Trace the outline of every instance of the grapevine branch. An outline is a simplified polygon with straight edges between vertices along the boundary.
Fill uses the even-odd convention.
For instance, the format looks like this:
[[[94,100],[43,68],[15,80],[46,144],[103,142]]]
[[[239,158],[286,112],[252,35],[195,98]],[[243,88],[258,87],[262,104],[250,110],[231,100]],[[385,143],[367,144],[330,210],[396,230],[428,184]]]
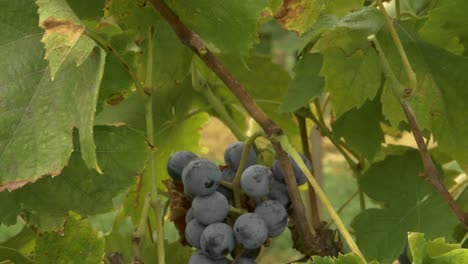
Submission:
[[[242,86],[206,46],[200,37],[183,24],[178,17],[167,5],[163,0],[149,0],[152,5],[168,23],[177,35],[181,42],[188,47],[217,75],[226,85],[241,103],[250,115],[263,129],[269,138],[283,134],[282,130],[261,110]],[[297,189],[297,185],[292,171],[292,167],[287,155],[277,141],[272,143],[284,172],[290,198],[293,205],[293,215],[296,220],[296,226],[302,236],[300,240],[301,244],[297,246],[300,251],[304,253],[310,253],[315,247],[311,231],[308,226],[305,215],[305,209]]]
[[[425,143],[420,129],[417,123],[416,117],[411,108],[408,98],[411,94],[411,87],[409,91],[400,83],[391,69],[388,61],[375,35],[371,35],[368,39],[373,43],[381,62],[384,74],[392,89],[395,96],[399,99],[407,120],[416,142],[424,167],[424,172],[421,176],[434,186],[439,193],[446,201],[453,212],[463,226],[463,227],[468,228],[468,214],[464,212],[462,208],[459,206],[443,184],[439,173],[432,159]],[[389,26],[393,28],[393,24],[388,24]]]
[[[423,137],[418,125],[414,114],[408,102],[402,102],[402,106],[416,142],[424,165],[424,173],[423,177],[431,183],[447,202],[450,207],[459,220],[466,229],[468,226],[468,214],[464,212],[462,208],[457,204],[455,200],[443,184],[439,173],[436,167],[424,142]]]

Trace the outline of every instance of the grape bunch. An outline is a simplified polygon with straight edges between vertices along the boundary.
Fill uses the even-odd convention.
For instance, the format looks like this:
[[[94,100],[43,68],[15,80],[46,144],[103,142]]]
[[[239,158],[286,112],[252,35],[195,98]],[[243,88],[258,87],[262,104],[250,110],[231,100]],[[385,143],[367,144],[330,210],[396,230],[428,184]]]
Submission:
[[[274,161],[271,168],[257,163],[257,155],[253,148],[248,149],[244,170],[239,172],[242,195],[246,196],[254,202],[256,208],[235,208],[233,200],[234,196],[232,189],[221,185],[222,180],[230,184],[234,181],[239,168],[244,146],[244,142],[235,142],[226,149],[224,156],[226,166],[218,166],[212,161],[202,158],[189,151],[180,151],[173,154],[168,161],[167,166],[168,173],[174,181],[182,181],[184,189],[184,196],[191,201],[191,206],[186,214],[185,239],[193,247],[197,249],[190,258],[189,264],[231,263],[230,258],[235,259],[237,264],[251,264],[255,263],[262,247],[268,238],[273,238],[278,236],[286,229],[288,222],[287,210],[290,205],[290,201],[282,170],[277,160]],[[296,164],[291,159],[297,183],[300,185],[306,182],[305,176]],[[310,163],[305,157],[301,156],[307,166],[311,169]],[[236,256],[234,248],[238,248]],[[230,214],[230,210],[236,212]]]

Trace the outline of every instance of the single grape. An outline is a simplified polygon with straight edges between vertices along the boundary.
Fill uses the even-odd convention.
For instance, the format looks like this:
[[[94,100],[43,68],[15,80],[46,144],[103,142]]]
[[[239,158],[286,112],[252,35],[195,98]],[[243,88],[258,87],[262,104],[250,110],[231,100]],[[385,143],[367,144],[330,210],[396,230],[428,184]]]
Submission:
[[[275,179],[273,179],[271,184],[271,188],[270,192],[267,197],[270,199],[275,200],[279,202],[287,209],[291,204],[291,203],[287,187],[285,184],[280,182]]]
[[[222,169],[222,179],[223,181],[232,182],[235,177],[236,172],[229,167],[225,167],[227,168]],[[219,192],[225,196],[228,200],[232,200],[233,199],[233,195],[232,191],[220,185],[217,190]]]
[[[268,230],[264,221],[261,217],[254,213],[245,213],[238,217],[235,222],[233,227],[234,231],[234,235],[238,242],[243,245],[247,249],[252,249],[259,248],[266,240],[268,236]]]
[[[305,175],[294,160],[289,156],[289,159],[292,165],[294,174],[295,176],[297,185],[301,185],[308,181]],[[284,174],[279,161],[278,160],[274,160],[272,167],[272,171],[275,178],[277,180],[283,183],[285,182],[284,179]],[[302,154],[299,154],[306,166],[311,172],[312,168],[312,167],[309,160]]]
[[[236,173],[236,171],[229,167],[225,167],[222,171],[222,180],[229,182],[232,182],[234,180]]]
[[[192,201],[193,214],[198,221],[203,224],[207,225],[212,224],[218,222],[222,222],[226,217],[229,211],[229,204],[227,199],[223,195],[218,192],[215,192],[207,196],[198,196]]]
[[[224,157],[225,163],[235,171],[237,171],[238,168],[240,164],[244,142],[236,142],[229,145],[224,154]],[[252,165],[256,164],[256,154],[252,146],[249,150],[246,162],[245,168],[246,168]]]
[[[200,240],[202,232],[203,232],[206,227],[207,226],[200,223],[195,219],[193,219],[186,225],[185,232],[185,236],[188,243],[194,247],[199,248],[201,248],[200,244]]]
[[[214,192],[218,187],[221,180],[221,172],[216,164],[206,159],[197,158],[188,163],[188,165],[183,169],[182,176],[182,180],[185,188],[189,194],[198,195],[208,195]]]
[[[167,163],[167,169],[168,173],[172,179],[180,181],[182,180],[182,172],[184,168],[188,163],[194,159],[198,158],[199,157],[195,154],[189,151],[179,151],[175,153],[169,158],[169,159]]]
[[[265,196],[269,194],[271,185],[272,178],[272,174],[269,168],[263,165],[254,165],[249,167],[242,173],[241,178],[241,187],[244,192],[248,195],[254,198],[257,198]]]
[[[207,226],[201,235],[200,242],[201,247],[204,253],[210,257],[216,259],[224,258],[234,249],[235,243],[232,228],[228,225],[224,223],[215,223]]]
[[[225,258],[223,259],[213,259],[208,256],[201,250],[198,250],[194,253],[193,253],[189,261],[189,264],[228,264],[229,262],[229,260]]]
[[[261,203],[255,208],[254,212],[258,215],[264,220],[268,230],[268,237],[276,237],[280,235],[284,231],[287,226],[288,220],[288,216],[286,210],[280,202],[273,200],[268,200]]]
[[[186,224],[188,224],[193,218],[194,220],[193,209],[191,208],[187,211],[185,221],[186,219]]]

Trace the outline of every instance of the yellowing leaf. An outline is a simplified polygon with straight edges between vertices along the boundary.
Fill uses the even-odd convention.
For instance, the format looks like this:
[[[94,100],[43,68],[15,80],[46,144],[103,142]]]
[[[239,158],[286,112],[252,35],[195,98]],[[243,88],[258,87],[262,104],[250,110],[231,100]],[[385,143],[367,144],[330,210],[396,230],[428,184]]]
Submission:
[[[54,79],[56,74],[61,67],[68,63],[75,63],[76,66],[80,66],[89,56],[95,45],[94,41],[84,34],[85,28],[77,16],[73,12],[65,0],[37,0],[36,3],[39,7],[38,11],[39,15],[39,26],[45,30],[43,37],[41,41],[45,44],[46,50],[45,58],[50,62],[50,68],[51,78]]]
[[[282,4],[276,12],[275,17],[278,21],[281,26],[288,30],[294,31],[300,34],[304,33],[316,20],[320,14],[322,10],[326,7],[324,0],[284,0]]]

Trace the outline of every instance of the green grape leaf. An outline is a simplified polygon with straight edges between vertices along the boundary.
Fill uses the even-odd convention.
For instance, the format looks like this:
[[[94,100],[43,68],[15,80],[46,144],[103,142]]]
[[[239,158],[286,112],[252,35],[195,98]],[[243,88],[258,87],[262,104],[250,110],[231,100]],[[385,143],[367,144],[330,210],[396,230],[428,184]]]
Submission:
[[[401,155],[389,155],[382,161],[373,164],[358,180],[361,188],[369,197],[384,204],[386,208],[380,209],[369,209],[361,213],[354,219],[352,226],[355,231],[357,244],[363,252],[368,260],[377,260],[383,263],[390,263],[397,258],[403,247],[407,232],[423,232],[429,237],[439,237],[451,233],[458,223],[447,204],[432,186],[418,175],[424,170],[418,151],[413,149],[409,149]],[[441,216],[445,217],[434,217],[434,215]]]
[[[468,124],[464,121],[468,113],[468,108],[465,106],[468,99],[468,78],[465,73],[468,69],[468,58],[456,56],[440,49],[436,49],[431,46],[426,45],[422,47],[423,53],[435,81],[439,89],[438,98],[440,113],[435,112],[433,128],[434,136],[442,151],[448,153],[456,159],[465,172],[468,171],[468,156],[465,150],[468,146],[468,139],[466,136],[468,132]]]
[[[105,9],[104,13],[106,17],[111,17],[125,30],[131,30],[135,31],[140,34],[144,34],[144,36],[147,36],[147,33],[150,26],[154,26],[161,18],[157,13],[150,4],[149,6],[146,1],[139,0],[135,1],[119,0],[113,0],[111,1],[106,1]]]
[[[72,210],[83,215],[91,215],[106,212],[113,208],[112,199],[120,193],[126,191],[135,181],[134,177],[143,170],[148,151],[143,134],[124,126],[116,127],[97,126],[94,130],[94,138],[97,145],[96,149],[97,157],[102,167],[103,175],[99,175],[96,171],[87,168],[80,155],[80,147],[76,146],[67,166],[59,177],[53,178],[49,177],[41,179],[34,183],[12,192],[0,192],[1,199],[15,201],[10,204],[0,204],[0,222],[10,223],[14,216],[3,208],[15,207],[12,211],[16,213],[20,211],[26,214],[28,223],[38,225],[40,229],[49,230],[54,229],[61,225],[68,211]],[[3,212],[8,212],[4,216]]]
[[[463,0],[443,0],[437,2],[434,8],[429,11],[429,17],[424,25],[419,31],[422,38],[432,44],[445,49],[455,54],[467,54],[468,42],[468,31],[465,29],[468,22],[468,18],[465,11],[468,9],[468,2]]]
[[[0,261],[6,261],[9,263],[8,261],[12,261],[14,263],[29,264],[33,264],[33,262],[28,258],[16,250],[14,249],[1,246],[0,247]]]
[[[332,257],[325,257],[313,256],[311,261],[307,262],[310,264],[361,264],[365,263],[360,259],[360,257],[354,254],[350,253],[345,255],[339,254],[338,258]]]
[[[277,19],[279,24],[287,30],[294,31],[300,34],[304,33],[312,25],[313,25],[320,14],[326,7],[326,1],[322,0],[284,0],[282,4],[278,9],[275,14],[275,18]]]
[[[228,114],[234,121],[241,130],[246,131],[247,129],[247,121],[245,117],[246,112],[243,108],[236,104],[237,100],[228,89],[224,86],[222,82],[212,70],[201,60],[197,57],[194,57],[192,62],[193,72],[197,73],[198,77],[208,82],[210,90],[218,97],[220,102],[223,104],[225,109]],[[221,120],[223,119],[218,112],[214,110],[207,98],[204,97],[202,91],[200,91],[200,102],[198,103],[200,108],[205,107],[207,108],[207,112],[211,116],[216,117]]]
[[[322,65],[322,59],[321,55],[307,53],[297,62],[294,68],[294,73],[295,75],[292,81],[290,82],[288,90],[284,100],[281,106],[281,110],[284,112],[293,112],[301,107],[308,105],[309,101],[320,95],[322,93],[324,86],[324,79],[318,74]]]
[[[447,244],[444,238],[438,238],[434,240],[428,241],[425,239],[425,235],[421,233],[410,233],[408,237],[409,248],[411,253],[412,259],[414,264],[451,264],[466,263],[468,260],[468,249],[462,249],[460,244]]]
[[[81,19],[88,19],[97,20],[101,18],[104,14],[103,10],[105,5],[105,1],[101,0],[66,0],[66,1],[69,5],[75,14]]]
[[[383,132],[380,126],[380,122],[384,121],[382,114],[381,105],[379,99],[375,98],[373,101],[366,101],[360,109],[353,109],[345,113],[333,123],[332,122],[333,135],[338,138],[343,137],[346,143],[348,143],[350,147],[356,150],[369,160],[372,161],[377,152],[380,148],[381,144],[385,141]]]
[[[131,263],[134,253],[132,245],[132,240],[127,238],[132,237],[135,229],[135,225],[130,216],[125,216],[123,209],[117,213],[111,233],[105,236],[106,244],[105,242],[106,252],[118,252],[124,260],[124,263]],[[192,252],[193,252],[191,248],[183,245],[178,241],[170,242],[168,240],[164,240],[166,263],[188,263]],[[157,250],[153,247],[156,244],[141,242],[142,259],[144,263],[150,263],[156,259],[157,259]],[[144,241],[150,241],[146,231]],[[166,223],[165,225],[171,225],[170,223]],[[165,234],[166,238],[168,235],[166,232]]]
[[[104,239],[99,237],[97,231],[93,230],[85,219],[77,219],[76,216],[70,216],[67,220],[64,227],[63,234],[52,232],[44,233],[38,236],[36,244],[35,255],[35,263],[42,264],[55,263],[59,264],[88,263],[102,263],[104,256]]]
[[[457,200],[457,203],[462,207],[464,211],[468,211],[468,188],[465,188],[465,189],[459,196]]]
[[[133,251],[131,239],[127,239],[132,237],[135,230],[135,225],[132,221],[131,217],[125,215],[123,210],[119,210],[113,223],[113,227],[111,233],[105,236],[105,252],[111,253],[118,252],[123,259],[124,259],[124,263],[131,263],[133,255]],[[142,243],[143,246],[151,243]]]
[[[315,41],[325,32],[335,27],[339,23],[340,19],[340,18],[335,15],[329,14],[323,14],[318,17],[316,22],[311,26],[309,30],[303,34],[300,38],[301,46],[300,44],[301,49],[299,50],[303,50],[306,49],[307,51],[306,47],[315,45]]]
[[[72,150],[72,127],[77,127],[79,131],[83,157],[87,166],[99,170],[96,158],[94,141],[92,135],[92,126],[100,81],[102,76],[104,60],[105,56],[101,49],[94,49],[86,60],[78,67],[73,64],[63,65],[56,75],[54,81],[51,80],[47,63],[42,59],[44,50],[40,41],[41,31],[37,26],[37,7],[29,1],[9,1],[0,3],[2,10],[9,14],[21,13],[30,15],[18,16],[0,16],[0,40],[2,47],[0,51],[0,69],[6,69],[0,72],[0,83],[2,83],[2,95],[0,99],[0,164],[0,191],[6,189],[12,190],[34,181],[45,175],[58,175],[67,162]]]
[[[341,17],[348,14],[351,11],[357,11],[363,7],[364,1],[362,0],[314,0],[310,1],[304,0],[285,0],[275,14],[275,17],[280,25],[287,30],[294,31],[300,35],[306,32],[314,31],[317,27],[316,23],[321,24],[322,22],[320,18],[326,16],[337,16]]]
[[[129,93],[134,84],[127,70],[123,67],[121,62],[113,55],[106,56],[105,66],[100,89],[96,113],[100,112],[106,103],[112,105],[118,104],[123,100],[126,93]],[[103,27],[99,30],[95,29],[101,36],[107,40],[115,51],[130,64],[131,67],[138,63],[143,55],[140,55],[136,46],[133,42],[135,37],[134,33],[127,31],[123,32],[113,27]]]
[[[8,226],[0,224],[0,244],[5,242],[9,240],[11,238],[17,235],[21,232],[21,231],[25,225],[25,222],[20,220],[16,224]]]
[[[169,1],[168,5],[172,8],[182,21],[186,25],[200,35],[212,51],[219,51],[225,53],[231,53],[243,56],[247,56],[252,46],[257,40],[258,21],[262,13],[269,5],[268,1],[264,0],[243,0],[245,1],[229,0],[222,1],[214,0],[199,0],[197,1]]]
[[[191,64],[193,54],[191,50],[185,47],[179,40],[177,36],[169,25],[165,21],[161,21],[156,24],[155,31],[155,38],[153,41],[153,61],[155,65],[153,67],[152,82],[154,86],[153,89],[158,90],[163,89],[163,87],[171,87],[181,83],[189,74],[190,62]]]
[[[360,108],[367,99],[371,100],[376,96],[380,86],[381,80],[381,67],[377,55],[369,43],[367,37],[369,35],[377,32],[383,22],[380,13],[374,8],[366,8],[350,14],[342,18],[334,28],[323,33],[311,51],[323,54],[323,65],[320,73],[325,79],[325,85],[330,94],[330,99],[333,104],[337,118],[347,111],[353,108]]]
[[[332,1],[327,1],[327,6],[325,10],[325,13],[329,13],[334,14],[338,16],[343,16],[347,14],[351,11],[355,11],[358,10],[363,7],[364,1],[365,0],[330,0]]]
[[[39,17],[39,26],[45,30],[43,37],[41,40],[45,45],[46,50],[45,57],[49,62],[51,78],[54,80],[59,69],[73,63],[78,67],[85,62],[91,53],[96,46],[95,42],[85,34],[85,27],[73,11],[65,0],[37,0],[36,3],[39,7],[38,11]]]
[[[465,120],[468,113],[468,109],[465,104],[468,99],[468,79],[465,73],[468,69],[468,59],[451,53],[445,50],[433,46],[423,41],[417,37],[412,29],[412,25],[397,25],[398,32],[413,68],[417,75],[418,83],[418,89],[414,91],[410,103],[416,117],[421,130],[427,129],[432,131],[435,138],[442,152],[449,153],[456,160],[464,170],[468,170],[468,156],[465,150],[468,146],[468,125]],[[378,36],[390,65],[403,85],[407,85],[407,81],[398,52],[391,41],[390,35],[383,31]],[[387,86],[382,93],[382,109],[384,114],[390,121],[395,128],[401,121],[405,120],[400,103],[392,95]]]
[[[208,116],[204,113],[192,115],[190,111],[197,111],[192,108],[199,99],[199,94],[191,87],[191,78],[187,77],[179,86],[169,86],[161,88],[153,98],[153,108],[155,143],[156,150],[155,154],[156,166],[158,177],[157,187],[165,189],[161,181],[169,178],[166,167],[167,160],[175,151],[186,150],[197,153],[200,134],[200,127],[208,121]],[[144,104],[139,94],[133,93],[119,104],[114,106],[106,106],[103,110],[96,118],[96,124],[126,124],[132,128],[142,131],[146,131],[145,115]],[[150,175],[145,175],[142,182],[133,187],[126,200],[126,208],[128,212],[134,219],[138,219],[145,194],[151,191],[152,181]],[[135,203],[141,206],[134,207]]]
[[[223,62],[241,84],[248,93],[255,101],[262,110],[268,113],[269,117],[279,125],[283,130],[288,131],[288,135],[291,139],[298,135],[298,127],[289,114],[280,112],[280,107],[286,95],[289,84],[290,78],[287,72],[279,65],[272,63],[270,59],[260,56],[251,56],[243,64],[238,58],[224,58]],[[226,94],[226,99],[228,94],[232,100],[236,100],[228,88],[224,86],[217,92]]]

